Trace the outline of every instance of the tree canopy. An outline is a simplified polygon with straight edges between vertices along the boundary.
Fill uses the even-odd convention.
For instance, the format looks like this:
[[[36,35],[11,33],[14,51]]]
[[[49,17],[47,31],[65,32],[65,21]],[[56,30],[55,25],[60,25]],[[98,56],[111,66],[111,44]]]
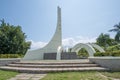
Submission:
[[[115,25],[114,24],[114,28],[108,31],[112,32],[116,32],[115,39],[116,41],[120,43],[120,23]]]
[[[114,39],[110,38],[109,34],[105,34],[101,33],[98,37],[96,41],[97,41],[97,44],[103,47],[112,46],[112,45],[116,45],[117,43]]]
[[[5,21],[3,20],[1,20],[0,29],[0,53],[3,54],[17,54],[15,53],[20,54],[25,54],[28,49],[30,48],[31,42],[26,41],[26,37],[28,37],[23,32],[21,28],[21,26],[16,26],[8,24],[10,23],[5,23]]]

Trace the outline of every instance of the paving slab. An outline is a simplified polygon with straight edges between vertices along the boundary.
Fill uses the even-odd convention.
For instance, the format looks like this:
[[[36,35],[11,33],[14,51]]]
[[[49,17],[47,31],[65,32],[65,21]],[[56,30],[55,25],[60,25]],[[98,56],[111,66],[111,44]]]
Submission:
[[[26,73],[22,73],[20,74],[19,74],[14,77],[10,79],[7,80],[39,80],[46,76],[48,74],[30,74]]]

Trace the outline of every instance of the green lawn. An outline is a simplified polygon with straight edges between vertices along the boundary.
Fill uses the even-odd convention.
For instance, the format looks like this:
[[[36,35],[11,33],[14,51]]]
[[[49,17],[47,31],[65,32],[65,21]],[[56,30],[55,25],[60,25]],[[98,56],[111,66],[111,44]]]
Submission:
[[[112,78],[120,79],[120,72],[105,72],[91,71],[85,71],[81,72],[63,72],[53,73],[49,73],[42,79],[40,80],[112,80]],[[0,70],[0,80],[6,80],[11,78],[12,77],[17,76],[15,75],[20,74],[16,72],[6,71]]]
[[[90,71],[87,71],[83,72],[70,72],[56,73],[48,73],[47,76],[46,76],[42,79],[40,80],[113,80],[109,77],[115,78],[119,78],[120,80],[120,72],[104,72]],[[108,77],[105,77],[106,76]]]
[[[12,77],[16,76],[18,73],[16,72],[6,71],[0,70],[0,80],[6,80],[11,78]]]
[[[100,76],[99,76],[98,72],[94,71],[89,71],[85,72],[71,72],[57,73],[47,73],[49,74],[42,79],[43,80],[109,80],[105,78],[104,78]]]
[[[101,74],[102,74],[109,77],[120,79],[120,72],[101,72]]]

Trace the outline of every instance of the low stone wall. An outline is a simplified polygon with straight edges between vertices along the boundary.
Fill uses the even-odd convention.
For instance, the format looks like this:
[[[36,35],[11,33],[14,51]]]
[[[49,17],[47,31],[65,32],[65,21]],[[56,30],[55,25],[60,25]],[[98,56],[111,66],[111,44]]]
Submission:
[[[74,59],[78,59],[78,55],[77,57],[76,52],[64,52],[62,53],[61,54],[61,60],[65,60]],[[56,60],[57,53],[44,53],[44,60]]]
[[[111,70],[116,71],[120,71],[120,57],[89,57],[89,61],[93,63],[96,63],[103,67],[108,68]]]
[[[0,59],[0,66],[3,66],[14,62],[18,62],[22,59],[18,58],[4,58]]]
[[[78,55],[77,57],[76,52],[64,52],[62,53],[61,54],[61,60],[65,60],[74,59],[78,59]]]

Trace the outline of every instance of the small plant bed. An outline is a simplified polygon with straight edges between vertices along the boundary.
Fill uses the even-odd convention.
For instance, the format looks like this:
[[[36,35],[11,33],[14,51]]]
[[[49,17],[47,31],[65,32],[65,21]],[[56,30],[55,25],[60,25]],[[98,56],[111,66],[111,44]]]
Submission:
[[[15,72],[7,71],[0,70],[0,80],[6,80],[16,76],[16,75],[20,73]]]
[[[112,78],[115,78],[120,79],[120,77],[118,77],[120,74],[120,72],[112,72],[114,73],[108,72],[104,72],[90,71],[86,71],[84,72],[65,72],[61,73],[63,72],[57,73],[49,73],[42,79],[40,80],[112,80]]]

